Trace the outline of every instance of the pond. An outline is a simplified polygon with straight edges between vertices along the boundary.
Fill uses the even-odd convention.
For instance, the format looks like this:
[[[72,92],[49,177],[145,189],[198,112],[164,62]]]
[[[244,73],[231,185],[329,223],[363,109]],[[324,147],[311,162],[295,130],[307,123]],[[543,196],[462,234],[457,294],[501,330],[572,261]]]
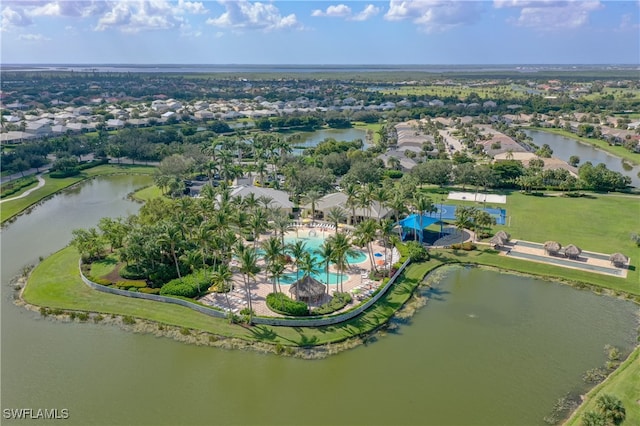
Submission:
[[[149,335],[128,333],[106,325],[52,322],[12,304],[8,282],[28,263],[33,263],[68,243],[73,228],[95,225],[104,214],[116,217],[135,212],[140,206],[123,198],[135,187],[146,184],[141,177],[113,177],[96,179],[64,195],[58,195],[2,230],[2,408],[68,408],[71,417],[63,423],[71,425],[322,424],[374,424],[437,425],[541,424],[556,400],[568,392],[583,392],[582,373],[605,363],[604,344],[613,344],[627,354],[636,338],[637,307],[633,304],[533,278],[463,267],[442,271],[433,290],[424,289],[423,294],[431,299],[411,320],[393,322],[398,328],[377,337],[377,341],[323,360],[309,361],[248,352],[192,346]]]
[[[332,138],[338,141],[345,141],[350,142],[358,139],[362,140],[364,144],[363,149],[367,149],[368,145],[366,138],[366,131],[364,130],[353,128],[349,128],[345,129],[324,129],[312,132],[300,132],[295,134],[300,138],[292,142],[292,145],[298,147],[315,147],[321,142],[328,138]],[[302,154],[303,149],[294,149],[293,154]]]
[[[579,166],[590,160],[595,165],[600,163],[604,163],[608,169],[618,172],[631,178],[633,186],[640,188],[640,177],[637,176],[640,171],[640,166],[631,164],[628,162],[607,152],[587,144],[582,143],[577,140],[554,134],[541,131],[529,130],[525,130],[525,133],[533,138],[533,142],[539,146],[547,144],[553,149],[553,156],[565,161],[568,161],[571,156],[576,154],[580,159]]]

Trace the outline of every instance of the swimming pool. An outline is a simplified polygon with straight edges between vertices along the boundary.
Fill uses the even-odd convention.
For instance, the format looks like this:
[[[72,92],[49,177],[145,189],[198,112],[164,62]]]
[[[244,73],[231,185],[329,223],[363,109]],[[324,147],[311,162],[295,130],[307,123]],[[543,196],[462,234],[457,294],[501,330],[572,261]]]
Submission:
[[[324,242],[324,238],[320,237],[285,237],[285,244],[294,244],[297,240],[304,241],[307,250],[318,263],[323,264],[325,260],[318,254],[316,252]],[[364,262],[367,260],[367,256],[364,252],[360,250],[356,250],[356,254],[352,256],[347,256],[347,260],[349,264],[356,264]]]
[[[280,285],[289,285],[293,284],[296,280],[296,272],[284,274],[280,278]],[[342,282],[346,282],[349,277],[345,274],[340,274],[329,272],[329,284],[334,285],[340,282],[340,276],[342,276]],[[311,277],[324,284],[326,284],[326,273],[322,272],[317,274],[311,274]],[[300,272],[299,277],[302,278],[302,272]]]

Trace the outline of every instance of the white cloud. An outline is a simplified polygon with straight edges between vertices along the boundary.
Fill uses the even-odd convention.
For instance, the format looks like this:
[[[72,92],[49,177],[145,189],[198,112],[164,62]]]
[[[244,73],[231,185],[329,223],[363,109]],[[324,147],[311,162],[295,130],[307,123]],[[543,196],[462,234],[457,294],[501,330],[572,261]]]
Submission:
[[[477,2],[454,0],[430,0],[412,1],[390,0],[389,7],[389,11],[384,15],[385,20],[394,21],[409,20],[425,31],[430,32],[444,31],[462,25],[475,23],[479,18],[481,12],[482,2]]]
[[[152,30],[176,28],[181,28],[189,23],[183,15],[188,14],[202,14],[207,12],[202,3],[179,0],[177,4],[164,0],[129,0],[131,1],[114,2],[110,3],[110,10],[100,17],[95,29],[101,32],[110,28],[116,28],[124,32],[134,33],[146,30]]]
[[[320,9],[312,11],[312,16],[317,17],[350,17],[352,12],[350,7],[343,4],[337,5],[331,5],[327,7],[326,11],[318,10]]]
[[[591,1],[572,0],[566,1],[560,1],[540,0],[536,1],[528,0],[494,0],[494,7],[499,8],[519,8],[520,12],[517,18],[510,20],[510,22],[518,26],[533,28],[545,31],[567,29],[573,29],[581,27],[588,23],[590,13],[603,7],[599,0]]]
[[[344,18],[348,20],[359,21],[365,21],[376,15],[380,12],[380,9],[372,4],[367,5],[361,12],[354,15],[351,8],[349,6],[342,4],[337,5],[332,5],[327,7],[325,11],[318,9],[314,10],[311,15],[314,17],[331,17]]]
[[[637,15],[626,14],[622,16],[620,24],[618,31],[637,31],[640,27],[640,21]]]
[[[0,13],[1,17],[0,24],[3,30],[3,31],[11,27],[22,27],[32,25],[33,21],[26,15],[20,9],[16,10],[9,6],[8,6],[1,10],[3,11]]]
[[[18,39],[22,41],[35,42],[50,41],[51,39],[46,37],[41,34],[22,34],[18,36]]]
[[[372,4],[368,4],[363,11],[353,16],[351,19],[355,21],[365,21],[375,16],[380,12],[380,8],[377,7]]]
[[[219,0],[219,3],[225,7],[226,11],[218,17],[207,19],[206,23],[210,25],[238,30],[247,29],[255,29],[267,31],[292,28],[293,29],[302,29],[301,25],[297,20],[295,14],[290,14],[286,16],[281,15],[279,9],[272,4],[267,4],[259,2],[251,3],[246,0]]]
[[[222,38],[224,36],[224,32],[219,31],[214,34],[215,39],[216,38]]]
[[[43,16],[53,16],[76,17],[80,17],[84,18],[101,14],[108,10],[109,6],[108,2],[92,0],[88,1],[59,0],[44,3],[32,8],[27,9],[27,13],[32,17]]]

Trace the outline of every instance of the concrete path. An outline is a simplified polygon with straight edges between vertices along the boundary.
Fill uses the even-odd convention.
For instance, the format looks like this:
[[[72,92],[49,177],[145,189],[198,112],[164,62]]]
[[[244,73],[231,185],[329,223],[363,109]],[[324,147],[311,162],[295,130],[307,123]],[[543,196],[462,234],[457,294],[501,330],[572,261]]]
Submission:
[[[41,174],[36,176],[37,177],[39,181],[37,186],[26,191],[20,195],[15,197],[0,200],[0,203],[3,203],[7,201],[10,201],[26,197],[34,191],[41,188],[45,185],[45,180],[43,179]]]

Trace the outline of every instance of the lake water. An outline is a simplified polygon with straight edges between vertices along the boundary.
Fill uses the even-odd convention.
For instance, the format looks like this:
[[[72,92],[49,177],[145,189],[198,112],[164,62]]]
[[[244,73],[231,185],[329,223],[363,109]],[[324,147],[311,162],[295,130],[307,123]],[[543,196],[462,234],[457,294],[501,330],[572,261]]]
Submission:
[[[358,139],[362,140],[364,144],[363,149],[367,149],[368,145],[366,138],[366,131],[364,130],[353,128],[348,128],[346,129],[324,129],[313,132],[301,132],[296,134],[299,135],[299,139],[292,142],[292,146],[303,147],[315,147],[321,142],[328,138],[332,138],[338,141],[344,141],[351,142]],[[302,154],[303,150],[301,149],[294,149],[294,154]]]
[[[600,163],[604,163],[608,169],[619,172],[631,178],[633,186],[640,188],[640,177],[637,176],[640,171],[640,166],[636,165],[632,165],[627,162],[625,164],[622,159],[590,145],[578,142],[577,140],[554,134],[541,131],[529,130],[525,130],[525,133],[532,137],[535,144],[541,146],[546,143],[553,149],[553,156],[566,161],[573,155],[577,155],[580,159],[580,165],[590,161],[595,165]],[[640,154],[638,159],[640,160]]]
[[[1,231],[2,261],[2,408],[68,408],[71,417],[63,423],[71,425],[167,425],[246,424],[453,425],[542,425],[555,400],[568,392],[584,392],[581,373],[605,363],[604,344],[613,344],[627,354],[634,343],[637,307],[631,303],[536,279],[459,266],[442,273],[434,289],[422,291],[431,300],[410,321],[393,323],[399,328],[378,337],[377,341],[323,360],[309,361],[261,354],[186,345],[164,338],[128,333],[107,325],[64,323],[48,320],[12,304],[8,282],[25,265],[66,245],[74,228],[95,225],[104,214],[116,217],[135,212],[140,206],[123,198],[134,188],[150,181],[143,177],[111,177],[94,180],[68,193],[53,198]],[[54,422],[5,421],[1,424],[50,424]]]

